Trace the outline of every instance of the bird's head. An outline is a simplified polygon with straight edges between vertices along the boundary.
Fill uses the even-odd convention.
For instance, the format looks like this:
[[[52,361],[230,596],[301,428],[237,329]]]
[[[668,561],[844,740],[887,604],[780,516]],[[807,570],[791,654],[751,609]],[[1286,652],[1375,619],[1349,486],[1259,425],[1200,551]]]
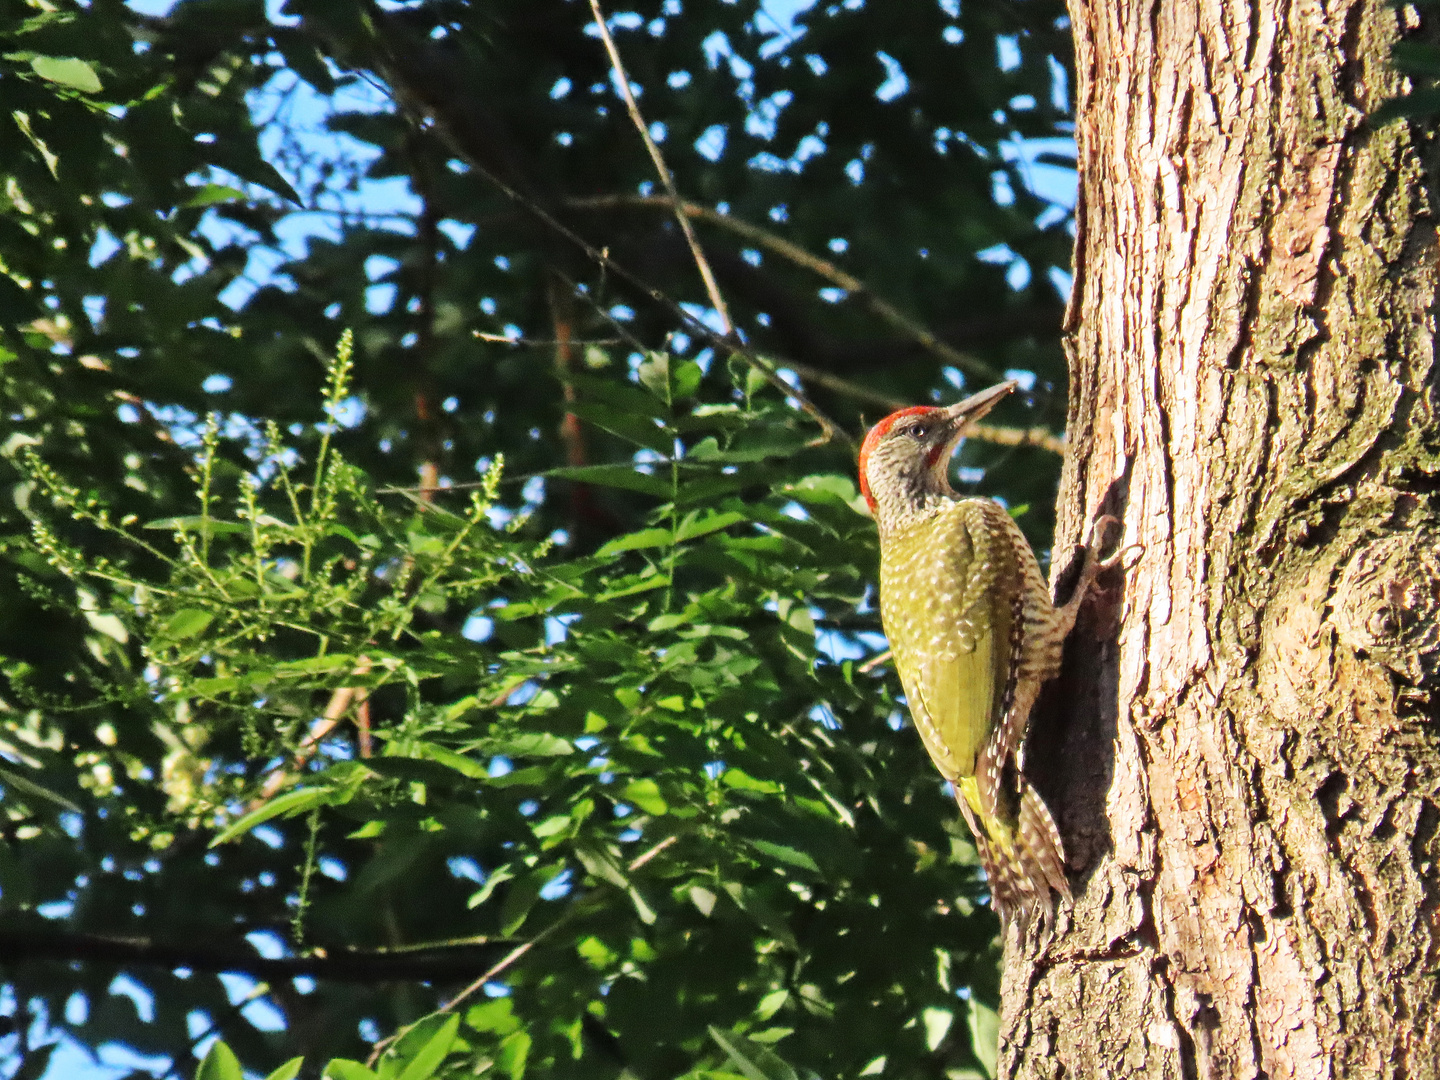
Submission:
[[[1011,379],[973,395],[950,407],[913,406],[890,414],[870,429],[863,443],[859,459],[860,488],[883,533],[893,531],[926,514],[937,501],[955,494],[948,481],[949,458],[970,427],[1019,384]]]

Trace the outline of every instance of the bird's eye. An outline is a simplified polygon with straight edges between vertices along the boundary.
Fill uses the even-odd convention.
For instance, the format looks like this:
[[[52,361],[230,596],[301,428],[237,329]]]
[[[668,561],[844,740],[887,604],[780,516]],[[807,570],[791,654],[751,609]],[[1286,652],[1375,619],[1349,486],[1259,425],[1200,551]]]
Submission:
[[[915,438],[924,438],[928,432],[927,426],[923,424],[913,424],[907,431],[908,435]]]

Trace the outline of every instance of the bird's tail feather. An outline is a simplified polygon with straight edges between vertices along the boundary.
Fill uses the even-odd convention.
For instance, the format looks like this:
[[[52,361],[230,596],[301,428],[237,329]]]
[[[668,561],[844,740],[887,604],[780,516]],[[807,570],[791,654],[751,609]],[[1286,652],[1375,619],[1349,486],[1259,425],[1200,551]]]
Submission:
[[[957,801],[974,837],[997,910],[1005,922],[1018,917],[1023,927],[1038,910],[1047,922],[1053,915],[1052,889],[1070,902],[1071,894],[1065,874],[1065,859],[1060,835],[1051,814],[1034,786],[1020,777],[1020,795],[1017,808],[985,808],[975,778],[965,778],[956,783]]]

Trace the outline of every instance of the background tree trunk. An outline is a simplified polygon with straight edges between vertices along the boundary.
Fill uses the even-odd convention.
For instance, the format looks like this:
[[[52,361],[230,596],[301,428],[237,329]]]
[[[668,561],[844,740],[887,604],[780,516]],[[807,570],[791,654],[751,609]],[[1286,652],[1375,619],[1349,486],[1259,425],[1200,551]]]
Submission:
[[[1061,487],[1058,553],[1103,509],[1124,516],[1126,543],[1145,545],[1136,565],[1087,608],[1068,657],[1065,729],[1031,738],[1031,761],[1064,760],[1054,790],[1078,887],[1076,909],[1046,949],[1008,956],[1002,1007],[1002,1075],[1018,1077],[1440,1077],[1440,978],[1436,978],[1440,771],[1436,736],[1440,553],[1435,494],[1440,458],[1433,351],[1437,244],[1420,152],[1403,123],[1372,129],[1363,117],[1401,87],[1387,60],[1407,15],[1387,2],[1071,0],[1077,52],[1081,211],[1072,312],[1071,457]]]

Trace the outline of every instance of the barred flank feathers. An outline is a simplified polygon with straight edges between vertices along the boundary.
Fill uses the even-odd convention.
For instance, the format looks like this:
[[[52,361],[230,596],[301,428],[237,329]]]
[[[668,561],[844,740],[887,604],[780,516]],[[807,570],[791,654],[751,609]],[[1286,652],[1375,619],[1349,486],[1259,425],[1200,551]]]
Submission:
[[[973,835],[991,891],[994,907],[1005,925],[1017,919],[1023,931],[1037,912],[1047,924],[1055,913],[1050,890],[1058,892],[1068,902],[1073,900],[1065,874],[1063,846],[1053,818],[1035,788],[1023,779],[1018,819],[1005,820],[982,809],[974,778],[961,779],[956,785],[957,803]]]
[[[1023,790],[1019,818],[1020,847],[1027,860],[1027,867],[1033,879],[1036,869],[1052,889],[1061,894],[1068,903],[1072,898],[1065,871],[1065,858],[1061,838],[1052,816],[1034,786],[1022,779]]]

